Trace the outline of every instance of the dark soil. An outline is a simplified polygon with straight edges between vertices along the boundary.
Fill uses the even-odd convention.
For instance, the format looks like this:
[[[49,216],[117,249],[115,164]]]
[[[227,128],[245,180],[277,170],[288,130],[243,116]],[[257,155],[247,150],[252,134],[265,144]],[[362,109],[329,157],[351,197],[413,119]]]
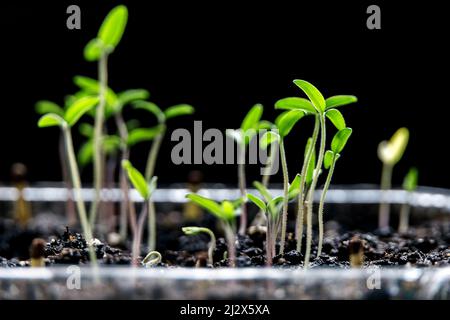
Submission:
[[[340,234],[332,230],[328,230],[324,242],[321,256],[317,258],[317,243],[313,243],[311,259],[311,267],[323,267],[350,268],[350,255],[361,256],[361,266],[411,266],[422,267],[450,265],[450,227],[440,224],[418,228],[411,228],[407,234],[401,235],[391,230],[368,232],[347,232]],[[207,267],[207,248],[209,240],[206,235],[188,236],[173,231],[163,233],[162,237],[166,242],[166,249],[160,250],[164,260],[157,266],[174,267]],[[89,256],[86,242],[81,235],[66,228],[63,233],[46,244],[44,249],[45,265],[72,264],[84,264],[89,263]],[[237,255],[236,263],[238,267],[261,267],[266,265],[264,244],[265,236],[262,232],[257,232],[250,235],[239,236],[236,243]],[[128,251],[112,247],[105,243],[95,239],[96,256],[101,265],[131,265],[131,257]],[[284,255],[278,255],[273,258],[273,267],[303,267],[304,254],[295,250],[296,244],[291,233],[287,243]],[[227,248],[226,241],[222,238],[218,238],[214,255],[214,267],[227,267],[230,261],[225,259]],[[29,260],[20,259],[9,257],[4,258],[0,257],[0,267],[30,266]],[[16,239],[20,235],[30,239],[29,231],[24,231],[16,235]],[[145,255],[145,247],[141,253]],[[305,249],[305,243],[301,246]]]

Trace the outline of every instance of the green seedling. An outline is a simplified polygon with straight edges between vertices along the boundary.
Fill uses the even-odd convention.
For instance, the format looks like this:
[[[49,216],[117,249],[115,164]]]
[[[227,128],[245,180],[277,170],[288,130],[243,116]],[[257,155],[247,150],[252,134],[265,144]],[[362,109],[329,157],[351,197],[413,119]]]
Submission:
[[[398,231],[400,233],[407,233],[409,226],[410,205],[410,201],[412,194],[412,192],[416,190],[418,183],[418,171],[416,167],[410,168],[403,181],[403,188],[407,193],[407,200],[404,204],[403,202],[400,212]]]
[[[272,132],[272,136],[271,140],[277,139],[279,143],[279,147],[280,153],[282,170],[283,178],[283,208],[281,224],[280,254],[284,254],[287,226],[288,204],[289,196],[288,198],[289,188],[289,179],[284,142],[285,137],[289,134],[294,126],[299,120],[305,116],[305,112],[301,110],[291,110],[285,112],[278,116],[275,122],[279,133],[278,137]]]
[[[84,56],[87,61],[98,61],[99,87],[99,103],[96,109],[95,118],[94,141],[94,177],[95,197],[92,203],[90,213],[90,217],[91,227],[95,223],[100,195],[100,191],[102,187],[102,177],[104,165],[104,160],[102,154],[102,139],[104,128],[105,109],[107,101],[108,82],[107,71],[107,65],[108,57],[115,49],[122,37],[128,20],[128,11],[125,6],[119,5],[111,10],[106,17],[101,25],[96,38],[92,39],[86,46],[84,50]]]
[[[247,199],[254,203],[266,216],[267,223],[266,238],[266,261],[269,266],[272,264],[272,260],[276,253],[275,249],[276,243],[280,230],[282,217],[281,213],[285,200],[284,196],[273,197],[272,195],[264,185],[257,181],[256,180],[253,184],[255,188],[259,191],[264,200],[261,199],[251,194],[247,194]],[[293,199],[297,196],[299,184],[301,179],[300,175],[297,175],[288,188],[287,200],[289,201]]]
[[[180,116],[193,114],[195,110],[191,105],[185,104],[180,104],[169,107],[163,111],[155,104],[151,102],[141,100],[133,102],[134,108],[145,110],[153,114],[157,118],[158,124],[151,128],[137,128],[129,132],[128,139],[128,144],[133,145],[139,142],[153,140],[147,159],[147,162],[145,172],[145,178],[148,182],[153,176],[155,167],[160,147],[166,131],[166,123],[168,119],[175,118]],[[149,206],[154,216],[155,212],[154,202],[150,201]],[[150,244],[150,237],[147,242]]]
[[[383,162],[381,182],[381,190],[384,191],[391,189],[392,185],[392,174],[394,166],[399,162],[403,155],[408,143],[409,137],[409,130],[406,128],[399,128],[394,134],[389,141],[382,141],[378,147],[378,158]],[[383,199],[380,204],[379,213],[379,222],[378,224],[380,229],[385,229],[389,227],[390,205]]]
[[[197,235],[201,233],[206,233],[210,237],[210,241],[208,247],[208,264],[212,266],[213,264],[213,254],[215,249],[216,243],[216,238],[213,232],[208,228],[191,226],[192,227],[183,227],[182,230],[186,235]]]
[[[70,191],[72,190],[72,184],[70,180],[70,176],[69,172],[67,156],[66,155],[64,137],[63,133],[61,131],[59,138],[59,157],[61,168],[63,181],[66,188]],[[45,100],[41,100],[36,103],[35,109],[38,114],[42,116],[43,114],[53,113],[61,117],[65,116],[64,115],[64,109],[57,104],[51,101]],[[76,223],[76,214],[73,201],[69,196],[66,206],[66,212],[67,216],[68,224],[71,225]]]
[[[260,128],[265,125],[266,122],[260,120],[263,112],[263,106],[260,104],[255,104],[248,112],[244,118],[239,129],[237,130],[227,130],[226,134],[235,140],[238,148],[238,183],[240,194],[243,199],[246,199],[246,176],[245,171],[246,149],[252,139]],[[245,201],[242,201],[239,231],[239,234],[244,235],[247,229],[247,214]]]
[[[303,224],[303,215],[304,205],[306,202],[307,220],[307,233],[305,259],[305,268],[309,267],[309,263],[312,240],[312,218],[313,198],[318,179],[323,163],[323,158],[325,153],[326,133],[326,119],[330,120],[339,131],[345,127],[345,122],[341,113],[335,108],[352,103],[356,102],[357,98],[353,96],[343,95],[333,96],[325,99],[322,94],[315,86],[308,82],[303,80],[294,80],[294,84],[296,85],[305,93],[309,100],[295,97],[282,99],[277,102],[275,106],[277,109],[302,110],[307,113],[315,115],[315,125],[309,151],[303,162],[301,174],[303,178],[300,184],[296,232],[297,250],[301,251],[301,241],[302,237],[300,225]],[[320,142],[316,165],[308,193],[305,192],[306,174],[318,139],[319,131],[320,127]]]
[[[93,235],[88,220],[84,203],[81,192],[81,182],[72,139],[71,129],[84,114],[96,106],[99,102],[98,97],[84,97],[78,100],[77,100],[65,111],[63,116],[53,113],[48,113],[44,115],[39,119],[38,124],[39,128],[59,126],[61,128],[64,138],[67,156],[71,175],[71,179],[75,195],[77,208],[82,229],[87,242],[89,245],[89,251],[90,259],[95,267],[96,263],[96,258],[95,251],[92,245]]]
[[[236,217],[239,212],[239,208],[243,199],[239,199],[235,201],[231,201],[225,200],[220,203],[197,194],[191,194],[186,195],[187,198],[212,214],[217,218],[218,218],[222,225],[227,243],[228,249],[227,256],[229,260],[229,264],[231,267],[235,267],[236,261]]]
[[[325,201],[327,192],[329,188],[330,184],[334,171],[336,162],[340,157],[343,150],[348,140],[352,133],[352,128],[345,128],[338,131],[333,138],[331,144],[331,150],[327,150],[324,157],[324,168],[328,170],[328,173],[325,184],[322,191],[319,204],[318,216],[319,230],[319,236],[317,256],[319,257],[321,254],[323,244],[324,230],[323,216],[324,206]]]
[[[156,190],[157,177],[153,177],[149,183],[145,180],[144,176],[135,168],[132,165],[127,159],[122,162],[122,167],[126,170],[129,180],[144,200],[141,212],[138,219],[136,229],[133,235],[132,257],[134,265],[137,265],[140,253],[140,249],[144,225],[147,215],[149,215],[148,219],[149,221],[149,230],[148,230],[150,241],[148,251],[154,251],[156,246],[156,219],[155,212],[150,210],[150,204],[153,192]]]

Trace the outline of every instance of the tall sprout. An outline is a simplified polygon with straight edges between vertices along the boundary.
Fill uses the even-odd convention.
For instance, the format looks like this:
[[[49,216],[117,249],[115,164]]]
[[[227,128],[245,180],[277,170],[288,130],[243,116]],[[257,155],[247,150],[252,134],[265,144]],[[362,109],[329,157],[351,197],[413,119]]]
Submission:
[[[125,6],[119,5],[111,10],[106,17],[101,25],[96,38],[92,39],[86,46],[84,50],[84,56],[87,61],[98,61],[98,76],[100,85],[99,96],[99,103],[96,110],[95,119],[94,142],[94,180],[95,196],[91,206],[90,215],[90,223],[92,227],[95,224],[103,178],[104,162],[101,145],[104,128],[104,122],[107,90],[108,86],[107,63],[109,55],[113,52],[120,41],[124,32],[128,18],[128,11]]]
[[[92,265],[96,266],[97,262],[95,250],[92,243],[93,237],[92,230],[89,224],[84,202],[82,196],[81,190],[82,186],[75,154],[71,132],[71,129],[84,114],[93,108],[98,104],[99,100],[97,97],[84,97],[75,101],[65,112],[63,116],[53,113],[48,113],[44,115],[39,119],[38,124],[39,128],[57,126],[61,128],[64,138],[73,188],[75,195],[77,209],[84,237],[85,237],[88,244],[89,251],[89,255]]]
[[[322,191],[319,203],[318,215],[319,233],[319,238],[317,256],[318,257],[321,255],[323,243],[324,231],[324,225],[323,218],[324,206],[327,192],[329,188],[330,184],[334,171],[336,162],[340,157],[343,150],[352,132],[352,128],[343,128],[337,132],[333,139],[331,143],[331,150],[326,151],[324,158],[324,168],[328,170],[328,173],[325,184]],[[341,125],[345,127],[345,123],[344,121]]]
[[[275,122],[279,132],[279,139],[280,153],[283,177],[283,208],[281,224],[280,254],[284,254],[287,227],[289,191],[289,177],[285,151],[284,142],[285,137],[289,134],[294,126],[305,114],[305,112],[298,110],[291,110],[283,113],[277,118]]]
[[[146,181],[150,181],[153,177],[157,158],[167,127],[167,120],[181,116],[193,114],[195,110],[191,105],[185,104],[180,104],[169,107],[163,111],[154,103],[146,101],[135,101],[133,104],[136,109],[142,109],[148,111],[157,117],[158,125],[147,129],[136,129],[129,133],[128,141],[138,141],[153,140],[152,145],[148,154],[145,172],[145,177]],[[151,234],[149,234],[148,243],[149,250],[154,250],[155,244],[155,240]],[[156,215],[154,203],[150,200],[149,205],[149,209],[152,215]]]
[[[378,227],[381,229],[386,229],[389,227],[390,209],[390,205],[385,199],[386,191],[392,188],[392,174],[394,166],[399,162],[403,155],[408,143],[409,137],[409,130],[406,128],[399,128],[394,134],[389,141],[382,141],[378,147],[378,158],[383,162],[381,181],[382,199],[380,203]]]
[[[260,104],[256,104],[248,111],[241,124],[240,129],[236,130],[227,130],[227,135],[234,139],[236,142],[238,150],[238,185],[240,193],[242,199],[245,199],[246,193],[246,176],[245,172],[246,152],[247,147],[254,136],[260,127],[260,121],[263,111],[263,106]],[[241,207],[239,234],[244,235],[247,229],[248,217],[247,218],[246,202],[243,200]]]

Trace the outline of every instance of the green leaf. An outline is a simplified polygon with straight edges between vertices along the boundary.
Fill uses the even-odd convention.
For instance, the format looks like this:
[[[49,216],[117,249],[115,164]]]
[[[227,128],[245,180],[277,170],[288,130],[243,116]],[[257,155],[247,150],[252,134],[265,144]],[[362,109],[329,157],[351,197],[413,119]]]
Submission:
[[[135,109],[142,109],[147,111],[155,115],[159,123],[164,123],[165,121],[165,115],[163,111],[154,103],[146,101],[139,100],[139,101],[132,102]]]
[[[157,186],[157,182],[158,178],[157,176],[153,176],[150,180],[149,185],[148,183],[149,187],[149,191],[150,195],[156,190]]]
[[[272,219],[276,219],[279,215],[281,210],[284,197],[282,196],[278,196],[274,198],[267,204],[267,208],[269,208],[269,212],[271,216]]]
[[[277,132],[269,131],[265,133],[264,134],[260,139],[260,147],[263,149],[267,149],[267,147],[271,144],[275,142],[279,143],[280,137]]]
[[[257,206],[259,207],[259,209],[265,212],[267,208],[266,207],[265,203],[261,199],[257,197],[252,194],[247,194],[247,198]]]
[[[49,114],[44,115],[39,119],[38,123],[38,127],[42,128],[44,127],[61,126],[65,124],[66,123],[65,120],[58,115],[53,113],[49,113]]]
[[[258,181],[254,181],[253,184],[253,185],[259,192],[262,195],[266,202],[268,202],[272,200],[272,196],[268,190],[263,184]]]
[[[300,80],[298,79],[293,81],[308,97],[317,111],[321,113],[325,111],[326,107],[326,103],[324,97],[316,87],[310,83],[304,80]]]
[[[129,179],[135,188],[145,200],[148,200],[150,196],[150,191],[146,181],[144,177],[138,170],[133,167],[129,160],[123,160],[122,162],[122,166],[127,172]]]
[[[324,160],[323,165],[324,163],[324,168],[328,170],[331,166],[333,162],[334,158],[334,152],[330,150],[327,150],[324,156]]]
[[[175,105],[170,107],[165,110],[164,109],[165,118],[168,119],[180,116],[193,114],[195,110],[191,105],[185,104],[178,104],[180,105]]]
[[[65,113],[64,119],[68,122],[69,126],[73,126],[84,114],[93,108],[97,105],[99,100],[98,97],[97,97],[87,96],[89,97],[84,97],[76,101],[70,106],[68,108]]]
[[[316,110],[309,100],[299,97],[288,97],[278,100],[275,104],[275,109],[292,110],[302,110],[308,113],[315,114],[318,112]]]
[[[164,126],[162,125],[157,125],[157,126],[150,128],[139,128],[131,130],[128,135],[127,145],[132,146],[140,142],[146,141],[150,141],[152,140],[163,131]]]
[[[147,90],[143,89],[129,89],[131,90],[126,90],[117,94],[116,112],[117,111],[118,111],[124,106],[134,101],[140,100],[144,100],[149,98],[150,94]]]
[[[263,106],[260,104],[255,104],[249,111],[245,117],[241,125],[241,131],[245,133],[247,130],[252,129],[256,130],[257,128],[263,112]]]
[[[275,125],[271,122],[266,120],[262,120],[258,122],[256,130],[269,130],[273,128],[274,126]]]
[[[92,124],[86,123],[81,123],[79,126],[79,133],[88,138],[92,138],[94,135],[94,128]]]
[[[345,128],[346,126],[345,120],[341,113],[341,112],[336,109],[328,109],[325,114],[326,114],[326,116],[334,125],[338,130],[341,130]]]
[[[117,152],[120,147],[121,143],[121,139],[117,136],[113,135],[106,135],[108,136],[104,136],[102,140],[102,146],[105,153],[106,154],[113,154]]]
[[[307,167],[306,173],[305,180],[306,185],[310,185],[313,179],[314,171],[316,163],[316,153],[315,148],[314,146],[311,156],[310,161]],[[308,151],[311,146],[312,142],[312,138],[310,137],[307,142],[306,146],[305,147],[304,157],[306,158],[307,154]]]
[[[127,8],[123,5],[119,5],[112,9],[108,14],[104,20],[99,30],[97,38],[100,39],[105,47],[112,51],[117,46],[121,39],[125,29],[127,22],[128,16],[128,12]]]
[[[56,114],[62,118],[64,114],[64,110],[60,106],[55,103],[51,101],[45,100],[41,100],[36,103],[35,109],[37,113],[43,115],[48,113],[52,113]]]
[[[411,168],[410,168],[403,181],[403,188],[408,191],[413,191],[417,188],[418,182],[418,172],[417,168],[413,167]]]
[[[222,209],[225,220],[230,221],[232,221],[235,216],[235,208],[232,201],[224,200],[221,205],[222,205]]]
[[[401,159],[403,155],[409,140],[409,130],[406,128],[399,128],[394,134],[389,141],[384,141],[379,144],[378,151],[378,155],[381,161],[387,164],[394,165]]]
[[[357,100],[358,100],[356,96],[348,95],[335,95],[337,96],[333,96],[326,99],[326,109],[334,108],[338,107],[357,102]]]
[[[299,191],[301,179],[301,175],[299,174],[297,174],[291,183],[288,190],[289,198],[290,199],[291,199],[297,195]]]
[[[85,47],[83,53],[85,60],[90,61],[88,62],[98,61],[102,55],[103,49],[102,42],[97,38],[93,38],[95,39],[90,40]]]
[[[98,81],[94,79],[85,76],[81,76],[77,75],[73,79],[74,84],[78,86],[81,90],[86,91],[88,94],[93,95],[99,95],[100,93],[100,85]],[[108,86],[106,89],[106,104],[110,107],[111,107],[117,104],[118,98],[114,91],[110,88]]]
[[[186,197],[196,204],[208,211],[214,215],[218,218],[222,220],[227,220],[226,216],[223,212],[222,206],[220,205],[216,202],[212,200],[196,194],[187,194]]]
[[[287,111],[278,116],[275,122],[278,128],[281,138],[283,138],[288,135],[298,120],[305,116],[305,112],[300,110],[290,110],[292,111]]]
[[[93,140],[89,140],[80,146],[77,156],[78,163],[79,163],[81,167],[85,167],[87,165],[92,161],[93,155]]]
[[[348,140],[352,133],[352,129],[350,128],[344,128],[336,133],[332,140],[331,146],[331,150],[336,154],[340,154],[344,148]]]

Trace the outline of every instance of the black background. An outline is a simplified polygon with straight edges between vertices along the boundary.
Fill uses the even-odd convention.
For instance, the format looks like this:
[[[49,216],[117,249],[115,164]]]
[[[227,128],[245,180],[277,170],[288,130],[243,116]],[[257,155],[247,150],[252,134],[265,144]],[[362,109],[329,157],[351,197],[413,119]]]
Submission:
[[[338,94],[354,94],[360,99],[357,104],[342,108],[348,124],[355,131],[336,170],[333,183],[378,183],[381,166],[376,154],[378,142],[389,137],[398,127],[407,126],[411,131],[411,139],[404,158],[395,169],[394,184],[399,184],[410,165],[419,167],[421,185],[450,187],[450,175],[447,168],[448,108],[448,46],[447,17],[440,1],[415,2],[407,1],[275,1],[265,3],[258,1],[103,1],[17,1],[0,4],[0,76],[1,82],[0,145],[0,182],[8,183],[11,163],[21,161],[28,165],[30,181],[60,180],[56,129],[37,129],[33,103],[40,99],[48,99],[62,104],[64,96],[76,91],[71,78],[78,74],[96,77],[96,64],[84,61],[82,55],[83,46],[96,35],[99,25],[109,10],[116,4],[123,3],[129,7],[129,20],[124,38],[109,60],[109,84],[116,91],[132,88],[146,88],[151,92],[151,100],[164,107],[183,102],[193,104],[198,109],[194,116],[171,122],[171,129],[182,127],[192,129],[194,120],[203,120],[204,129],[211,127],[223,129],[238,127],[247,110],[256,102],[265,105],[264,118],[272,120],[278,112],[272,110],[276,99],[302,94],[291,82],[297,77],[314,83],[327,96]],[[161,184],[185,181],[187,173],[196,166],[174,166],[170,160],[170,150],[174,144],[167,137],[156,168]],[[301,121],[287,141],[288,158],[291,175],[300,169],[305,140],[312,130],[311,119]],[[235,183],[236,167],[232,165],[202,166],[207,181]],[[366,7],[376,3],[381,7],[382,30],[366,29]],[[77,3],[81,8],[81,30],[67,30],[66,25],[66,7]],[[143,144],[132,151],[132,161],[142,170],[149,145]],[[143,123],[150,125],[152,120],[144,113],[129,114],[140,118]],[[249,181],[258,178],[258,167],[252,166]],[[90,171],[84,171],[85,182],[90,180]],[[80,143],[80,137],[76,134],[76,144]]]

